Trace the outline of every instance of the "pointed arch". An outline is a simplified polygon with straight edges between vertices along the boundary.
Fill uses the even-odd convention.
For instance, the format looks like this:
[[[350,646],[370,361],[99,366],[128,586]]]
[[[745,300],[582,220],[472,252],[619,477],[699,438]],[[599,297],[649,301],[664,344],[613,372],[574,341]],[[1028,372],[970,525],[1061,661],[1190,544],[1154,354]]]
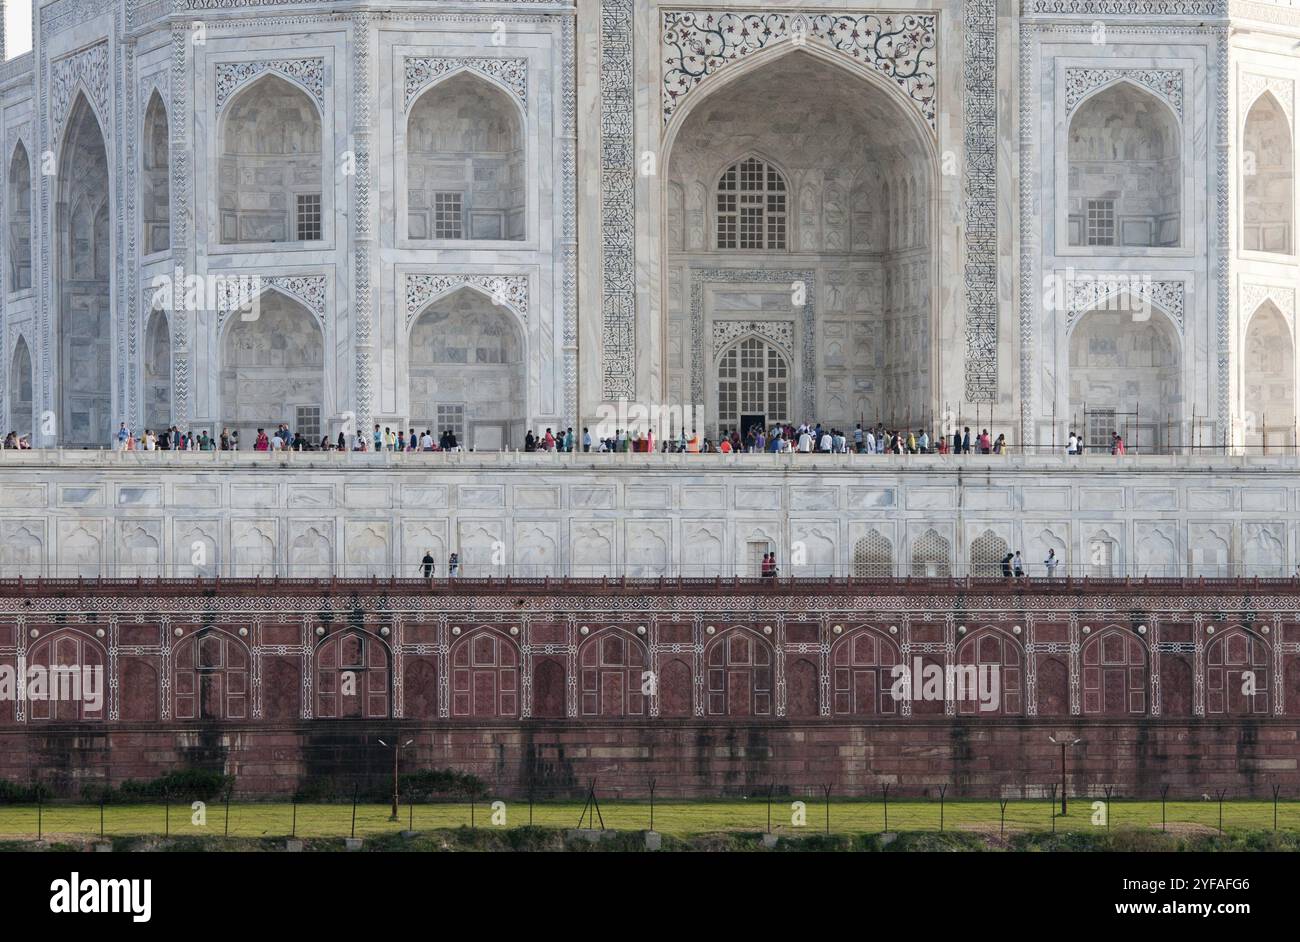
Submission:
[[[150,254],[167,251],[170,247],[170,145],[169,120],[164,100],[156,87],[150,96],[145,112],[142,134],[141,151],[142,158],[141,201],[143,253]]]
[[[913,541],[911,559],[911,573],[912,577],[949,578],[952,572],[952,553],[950,540],[933,528],[929,528]]]
[[[330,201],[324,175],[322,120],[316,100],[299,84],[277,72],[268,71],[241,87],[224,107],[218,127],[219,152],[217,241],[223,244],[246,244],[320,241],[328,237]]]
[[[579,645],[578,714],[585,717],[648,716],[648,698],[643,695],[644,673],[650,664],[648,648],[641,638],[621,627],[612,626],[595,631]]]
[[[8,289],[11,293],[29,290],[32,286],[32,184],[30,160],[26,145],[20,140],[16,143],[9,165],[7,202],[9,233],[8,247],[9,255],[9,276]]]
[[[153,309],[147,316],[144,344],[145,427],[156,432],[169,428],[172,423],[172,410],[171,405],[173,372],[172,365],[172,348],[170,324],[165,309]]]
[[[742,81],[754,72],[765,69],[788,56],[807,56],[861,80],[886,97],[896,106],[899,120],[916,136],[920,145],[925,148],[927,162],[938,161],[936,133],[916,109],[913,102],[898,84],[877,70],[842,53],[815,43],[774,43],[766,48],[752,52],[710,75],[676,106],[670,119],[663,127],[662,153],[669,153],[678,135],[694,110],[729,86]]]
[[[1248,315],[1241,368],[1242,411],[1246,447],[1251,450],[1278,449],[1289,447],[1295,443],[1296,406],[1296,364],[1294,340],[1290,325],[1272,300],[1266,298]]]
[[[1181,125],[1169,103],[1134,81],[1123,77],[1095,88],[1077,104],[1072,113],[1068,131],[1068,243],[1073,246],[1129,246],[1174,247],[1181,245]]]
[[[900,167],[913,163],[912,201],[927,199],[940,183],[933,131],[901,89],[876,71],[828,47],[777,43],[728,63],[694,87],[674,107],[664,127],[659,185],[662,207],[673,184],[689,192],[701,182],[708,197],[699,215],[703,240],[672,249],[663,212],[659,267],[667,335],[699,337],[730,311],[775,311],[777,285],[752,277],[727,278],[728,268],[753,268],[755,256],[798,254],[816,274],[800,310],[818,337],[832,318],[853,355],[829,363],[804,348],[802,329],[794,342],[792,385],[827,392],[817,417],[831,427],[845,428],[891,403],[899,414],[932,414],[940,375],[937,351],[939,295],[935,226],[920,234],[907,254],[890,251],[910,207],[904,207]],[[711,415],[721,415],[711,400],[719,378],[712,345],[690,342],[661,367],[672,383],[674,373],[700,397]],[[897,282],[907,285],[905,304],[882,307],[878,296]],[[879,276],[843,275],[849,265],[875,268]],[[687,232],[695,226],[689,206]],[[718,421],[717,434],[730,423]]]
[[[1242,247],[1246,250],[1285,255],[1294,254],[1294,220],[1295,200],[1294,177],[1294,132],[1281,103],[1271,90],[1265,90],[1251,104],[1245,118],[1242,134]]]
[[[238,432],[245,449],[254,445],[259,427],[266,429],[268,435],[282,423],[314,443],[322,435],[322,417],[326,414],[324,333],[316,316],[300,301],[279,289],[263,291],[259,299],[256,318],[247,319],[234,313],[226,318],[220,340],[220,412],[222,425]]]
[[[1205,715],[1267,716],[1271,713],[1272,697],[1276,695],[1271,681],[1273,664],[1272,647],[1264,637],[1244,625],[1229,625],[1221,627],[1205,645]]]
[[[876,528],[872,528],[855,542],[853,552],[853,574],[855,578],[882,579],[891,578],[894,574],[893,546],[891,541]]]
[[[59,401],[58,440],[63,445],[102,446],[109,442],[112,424],[112,320],[111,264],[113,250],[109,208],[111,189],[105,136],[90,100],[79,91],[70,110],[60,153],[54,212],[56,238],[54,254],[58,303],[57,340],[59,363],[55,384]]]
[[[29,678],[27,682],[28,716],[30,722],[102,721],[109,716],[109,679],[106,672],[108,658],[104,645],[86,632],[72,628],[61,628],[42,635],[29,646],[26,656],[27,671],[41,668],[46,680],[43,692]],[[92,684],[97,686],[99,694],[98,702],[88,694],[95,689]]]
[[[406,197],[406,237],[413,240],[524,240],[527,229],[527,165],[526,116],[518,99],[496,80],[475,70],[458,69],[421,90],[405,113]]]
[[[1118,625],[1109,625],[1093,632],[1083,643],[1080,655],[1082,670],[1081,680],[1082,712],[1086,714],[1112,716],[1142,715],[1148,712],[1149,657],[1145,644],[1132,632]]]
[[[30,436],[34,429],[34,401],[33,368],[31,353],[25,337],[19,334],[11,357],[9,380],[9,419],[12,430],[23,436]]]
[[[496,450],[523,439],[528,415],[527,338],[512,307],[495,303],[479,286],[461,285],[427,306],[411,323],[408,341],[408,417],[418,433],[428,429],[435,440],[445,431],[452,431],[459,442],[480,450]]]
[[[746,626],[737,625],[723,630],[705,646],[704,661],[706,672],[706,714],[713,716],[775,716],[775,670],[773,646],[763,635]]]
[[[837,716],[896,715],[900,705],[892,696],[894,667],[904,662],[898,644],[885,630],[871,625],[858,625],[846,629],[842,636],[832,644],[829,660],[831,667],[831,714]]]
[[[955,654],[956,668],[959,673],[955,692],[957,714],[961,715],[984,716],[1017,716],[1023,714],[1024,704],[1025,652],[1015,637],[995,627],[986,625],[969,632],[958,644]]]
[[[788,174],[773,161],[751,154],[728,164],[718,174],[713,186],[714,248],[734,250],[780,251],[789,249],[790,188]]]
[[[986,529],[973,540],[970,546],[969,566],[971,575],[977,577],[1000,577],[1002,573],[1002,562],[1008,552],[1008,545],[1005,539],[990,529]]]
[[[344,718],[382,719],[390,716],[391,682],[391,653],[386,642],[371,632],[357,627],[352,627],[327,634],[316,646],[313,655],[315,670],[315,716],[323,719]]]
[[[1076,318],[1068,328],[1068,375],[1069,415],[1085,413],[1083,431],[1088,449],[1109,451],[1112,432],[1124,436],[1129,452],[1149,452],[1177,446],[1177,432],[1183,417],[1183,339],[1175,320],[1159,303],[1119,292]],[[1173,439],[1167,441],[1172,425]]]
[[[246,643],[237,636],[217,626],[208,625],[187,634],[172,646],[172,717],[178,720],[197,720],[248,719],[251,715],[251,653]]]
[[[452,643],[448,656],[451,674],[451,717],[484,719],[516,717],[520,715],[520,691],[521,655],[517,643],[505,632],[495,627],[486,625],[473,628]]]
[[[747,416],[760,416],[762,426],[791,421],[791,387],[793,371],[789,357],[776,345],[755,332],[747,332],[721,351],[714,366],[717,379],[717,414],[720,429],[724,432],[733,429],[743,434],[746,430],[741,427]]]

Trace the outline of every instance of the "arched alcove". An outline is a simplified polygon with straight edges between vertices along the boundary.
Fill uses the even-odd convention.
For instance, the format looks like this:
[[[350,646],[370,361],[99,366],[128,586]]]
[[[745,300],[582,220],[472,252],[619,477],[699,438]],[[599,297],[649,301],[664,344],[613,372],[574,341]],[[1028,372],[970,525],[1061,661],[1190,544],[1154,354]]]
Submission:
[[[314,102],[299,86],[269,72],[242,89],[226,107],[222,123],[218,193],[219,241],[224,244],[300,242],[318,241],[326,237],[329,220],[325,216],[321,117]]]
[[[526,229],[527,172],[523,125],[519,110],[510,95],[493,83],[470,72],[460,72],[422,93],[411,108],[407,120],[406,145],[407,173],[407,232],[410,239],[492,240],[523,240]]]
[[[1168,317],[1155,305],[1123,295],[1112,298],[1081,316],[1074,325],[1069,340],[1069,393],[1071,410],[1067,414],[1077,416],[1089,450],[1109,452],[1112,434],[1118,432],[1124,439],[1128,452],[1149,453],[1177,447],[1182,416],[1182,371],[1181,338]]]
[[[32,288],[31,169],[29,155],[21,140],[15,147],[9,168],[7,201],[9,220],[9,276],[8,291],[15,292]]]
[[[324,410],[324,336],[318,321],[304,305],[271,288],[262,293],[255,308],[257,316],[247,319],[238,312],[229,314],[221,347],[220,393],[222,425],[239,432],[244,449],[255,443],[257,428],[265,428],[269,436],[280,423],[287,423],[292,431],[303,433],[309,440],[320,440]]]
[[[1242,189],[1243,224],[1242,247],[1247,250],[1284,254],[1293,253],[1294,163],[1293,132],[1283,109],[1271,92],[1266,92],[1255,101],[1247,115],[1243,132]]]
[[[167,251],[170,247],[169,142],[168,116],[161,97],[155,89],[145,113],[141,148],[142,160],[141,199],[143,252],[147,254]]]
[[[1181,154],[1179,125],[1170,107],[1151,93],[1125,80],[1101,89],[1080,104],[1071,118],[1068,143],[1068,218],[1070,246],[1114,247],[1130,246],[1159,247],[1179,246],[1181,239]]]
[[[788,358],[774,345],[752,334],[726,348],[718,358],[715,369],[717,380],[717,414],[719,423],[726,429],[737,429],[745,435],[751,422],[760,417],[759,427],[770,427],[773,423],[791,421],[794,417],[791,406],[791,368]]]
[[[31,435],[34,426],[33,405],[33,378],[31,354],[25,339],[19,336],[12,357],[9,381],[9,416],[11,429],[21,435]]]
[[[1295,352],[1290,330],[1283,315],[1271,301],[1266,301],[1251,315],[1246,334],[1243,369],[1243,420],[1245,445],[1252,450],[1274,449],[1281,450],[1295,443]]]
[[[112,408],[110,267],[112,256],[111,246],[108,166],[104,139],[97,117],[84,96],[79,94],[70,112],[60,157],[57,185],[55,263],[58,291],[58,336],[59,366],[56,385],[59,401],[58,441],[64,445],[101,447],[109,444],[113,418]]]
[[[156,432],[169,428],[172,423],[171,399],[172,391],[172,365],[170,328],[166,313],[161,310],[155,310],[150,313],[147,323],[145,338],[144,374],[145,388],[145,426]]]
[[[740,424],[740,411],[714,407],[723,369],[722,346],[755,321],[762,337],[787,336],[789,403],[785,416],[754,410],[766,424],[815,418],[847,430],[860,420],[919,418],[933,411],[936,383],[932,233],[922,225],[922,205],[933,198],[932,146],[906,101],[836,54],[809,47],[755,54],[706,80],[678,110],[667,131],[663,183],[666,193],[687,193],[684,212],[665,211],[662,255],[670,394],[688,402],[700,401],[717,422],[700,431],[711,436]],[[697,205],[689,195],[707,194]]]
[[[428,428],[436,441],[443,430],[453,430],[461,443],[479,450],[496,450],[523,439],[527,418],[525,341],[514,312],[472,288],[464,287],[430,304],[412,324],[409,342],[409,424],[420,432]]]

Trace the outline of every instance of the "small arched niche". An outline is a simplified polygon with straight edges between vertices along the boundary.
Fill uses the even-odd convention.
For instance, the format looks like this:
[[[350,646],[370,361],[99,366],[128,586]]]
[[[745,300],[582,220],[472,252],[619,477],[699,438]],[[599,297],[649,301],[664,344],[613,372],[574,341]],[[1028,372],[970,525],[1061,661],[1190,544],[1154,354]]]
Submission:
[[[11,160],[8,179],[9,237],[9,289],[12,293],[32,288],[31,221],[31,179],[30,160],[26,149],[21,140],[15,148]]]
[[[168,251],[170,247],[169,141],[168,117],[161,97],[155,89],[145,114],[142,145],[142,191],[141,196],[144,252],[148,254]]]
[[[1247,250],[1281,254],[1293,253],[1294,174],[1292,132],[1284,110],[1270,91],[1257,98],[1248,113],[1243,132],[1242,189],[1243,216],[1242,247]]]

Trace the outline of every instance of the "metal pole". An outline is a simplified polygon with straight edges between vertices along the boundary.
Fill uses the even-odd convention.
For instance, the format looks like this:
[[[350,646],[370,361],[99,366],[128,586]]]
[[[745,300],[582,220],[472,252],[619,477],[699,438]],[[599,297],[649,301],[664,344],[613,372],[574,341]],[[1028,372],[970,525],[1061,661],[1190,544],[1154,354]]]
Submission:
[[[1061,745],[1062,784],[1061,789],[1061,816],[1067,815],[1067,802],[1066,791],[1067,787],[1066,768],[1066,745],[1063,740]]]
[[[399,795],[398,776],[398,758],[400,746],[400,733],[394,744],[393,781],[393,791],[390,821],[398,821],[398,816]]]

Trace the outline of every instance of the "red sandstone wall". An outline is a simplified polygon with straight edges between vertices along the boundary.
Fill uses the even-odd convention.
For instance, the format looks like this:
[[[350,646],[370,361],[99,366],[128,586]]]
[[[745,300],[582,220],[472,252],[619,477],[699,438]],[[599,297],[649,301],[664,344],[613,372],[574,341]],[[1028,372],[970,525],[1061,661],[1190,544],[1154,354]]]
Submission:
[[[459,595],[452,589],[368,584],[226,585],[198,594],[192,584],[104,586],[77,590],[0,586],[0,665],[101,665],[114,684],[99,711],[80,703],[0,702],[0,775],[15,781],[42,779],[73,795],[85,782],[151,778],[178,767],[205,766],[236,774],[243,794],[289,794],[304,780],[389,775],[391,755],[373,742],[402,723],[418,738],[407,767],[452,767],[475,773],[503,795],[575,793],[594,777],[605,794],[643,795],[654,776],[660,795],[754,794],[774,784],[797,792],[830,784],[841,794],[875,791],[883,783],[909,794],[946,783],[955,795],[1034,794],[1059,779],[1059,753],[1048,734],[1085,738],[1071,764],[1081,783],[1117,785],[1121,793],[1266,792],[1272,783],[1298,787],[1296,730],[1300,728],[1300,601],[1289,581],[1261,594],[1257,583],[1076,586],[937,583],[666,586],[650,582],[632,587],[506,586]],[[942,668],[966,664],[999,670],[999,707],[990,713],[952,695],[898,701],[890,693],[893,665],[917,661]]]
[[[811,793],[829,784],[837,795],[879,795],[881,784],[890,784],[892,795],[934,794],[946,783],[949,797],[1035,797],[1060,780],[1060,751],[1047,736],[1084,739],[1069,760],[1071,792],[1116,787],[1116,796],[1156,796],[1165,784],[1173,797],[1194,797],[1224,787],[1231,797],[1268,796],[1274,783],[1293,796],[1300,788],[1300,723],[1016,721],[845,724],[831,722],[712,725],[691,721],[675,724],[608,724],[532,723],[503,726],[432,727],[405,723],[401,734],[417,740],[402,768],[452,767],[479,775],[497,797],[576,796],[595,778],[600,795],[644,798],[654,777],[658,796],[756,796],[774,784],[778,792]],[[322,724],[203,731],[169,728],[116,729],[91,733],[63,726],[0,733],[0,775],[16,781],[44,780],[66,795],[77,795],[84,782],[152,778],[177,768],[203,764],[236,775],[239,796],[289,796],[303,781],[329,775],[344,783],[355,777],[383,784],[391,773],[392,753],[374,741],[394,734],[393,724],[352,723],[322,729]]]

